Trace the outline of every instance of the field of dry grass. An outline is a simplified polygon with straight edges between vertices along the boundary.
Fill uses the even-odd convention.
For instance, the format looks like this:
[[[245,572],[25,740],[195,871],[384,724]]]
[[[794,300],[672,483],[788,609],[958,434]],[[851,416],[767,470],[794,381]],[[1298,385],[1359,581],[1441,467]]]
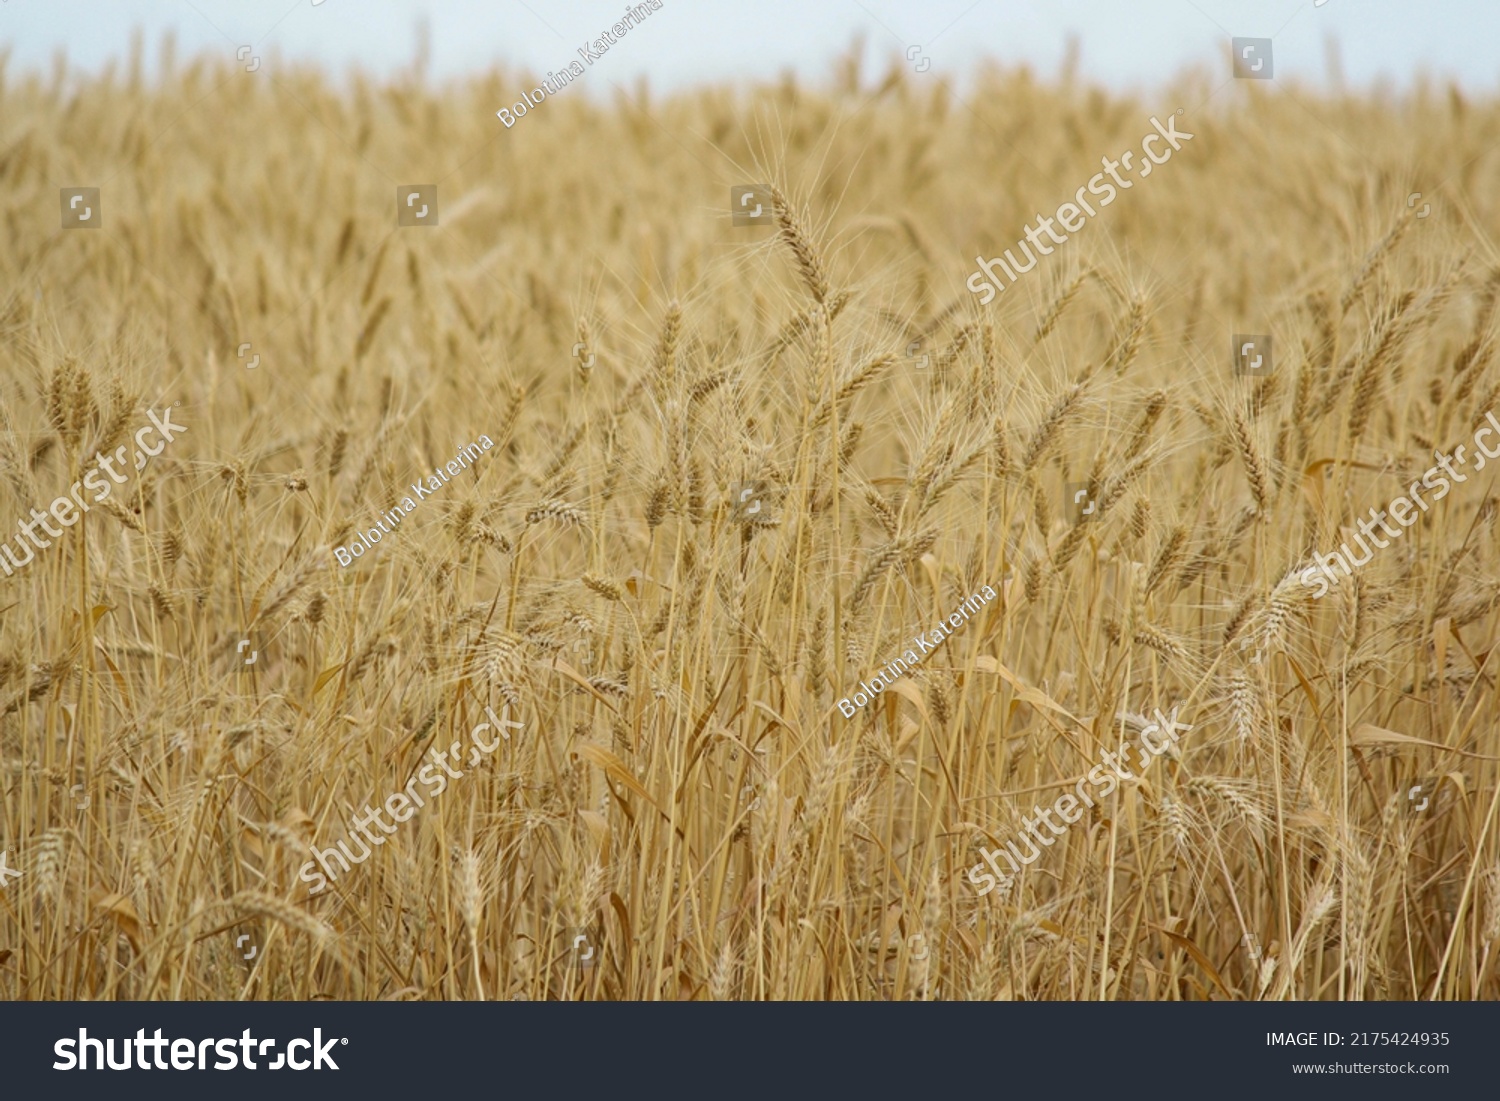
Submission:
[[[1494,999],[1500,876],[1494,468],[1471,477],[1321,601],[1295,577],[1500,409],[1496,318],[1500,105],[1440,89],[1403,98],[1326,96],[1197,73],[1140,100],[996,70],[960,98],[933,74],[835,72],[825,87],[724,88],[664,99],[590,75],[505,130],[494,114],[523,84],[514,72],[434,89],[409,78],[337,88],[320,75],[214,59],[181,60],[163,80],[5,75],[0,169],[8,244],[0,253],[0,523],[47,504],[159,409],[188,426],[185,434],[0,588],[0,848],[19,875],[0,889],[0,997],[8,999]],[[986,308],[962,287],[977,252],[993,255],[1176,108],[1194,140]],[[1099,804],[1009,886],[980,897],[965,873],[1161,708],[1191,725],[1167,758]],[[525,725],[319,894],[298,868],[485,718],[504,706]],[[835,703],[984,584],[1000,594],[907,679],[847,720]],[[481,434],[495,444],[348,569],[332,555]],[[778,230],[731,226],[730,186],[774,182]],[[1230,374],[1235,332],[1274,334],[1275,372],[1258,382]],[[57,193],[68,185],[101,187],[101,228],[60,231]],[[396,228],[395,188],[437,182],[439,226]],[[732,487],[764,482],[764,508],[748,525],[730,513]],[[1073,524],[1067,485],[1087,483],[1100,513]]]

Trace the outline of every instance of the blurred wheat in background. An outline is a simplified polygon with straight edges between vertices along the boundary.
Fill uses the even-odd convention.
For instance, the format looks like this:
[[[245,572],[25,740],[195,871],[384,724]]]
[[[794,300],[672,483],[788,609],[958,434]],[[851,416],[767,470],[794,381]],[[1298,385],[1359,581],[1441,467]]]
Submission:
[[[1214,86],[1191,76],[1151,101],[991,70],[961,105],[945,82],[839,65],[834,81],[595,102],[571,93],[511,131],[494,114],[533,75],[509,72],[432,89],[407,80],[336,87],[310,68],[257,73],[201,58],[146,85],[130,66],[70,86],[12,74],[3,83],[0,524],[58,496],[153,407],[177,403],[191,430],[0,591],[0,848],[22,875],[0,889],[0,997],[12,999],[1465,999],[1498,996],[1496,508],[1488,471],[1450,493],[1388,550],[1317,602],[1296,574],[1500,408],[1496,166],[1500,103],[1427,90],[1383,99]],[[1160,174],[986,308],[962,288],[976,251],[992,254],[1158,115],[1182,108],[1195,140]],[[1162,709],[1192,725],[1147,777],[1126,780],[1005,888],[980,897],[965,873]],[[296,870],[502,704],[526,725],[374,850],[317,896]],[[835,702],[985,584],[999,593],[940,649],[851,720]],[[332,555],[481,432],[496,445],[347,570]],[[751,180],[775,184],[771,230],[734,228],[725,195]],[[398,229],[392,186],[436,180],[441,225]],[[1236,378],[1228,347],[1232,332],[1275,334],[1271,376]],[[58,188],[101,187],[99,231],[58,230]],[[1087,486],[1096,513],[1076,523],[1067,486]],[[763,508],[742,516],[731,487],[759,485]]]

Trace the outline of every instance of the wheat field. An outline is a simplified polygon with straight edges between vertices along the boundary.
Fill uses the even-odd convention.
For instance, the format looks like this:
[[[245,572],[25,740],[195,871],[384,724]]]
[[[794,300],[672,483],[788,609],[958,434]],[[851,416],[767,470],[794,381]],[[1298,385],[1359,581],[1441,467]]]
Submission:
[[[1136,98],[997,66],[960,93],[938,74],[861,70],[851,53],[819,84],[724,85],[662,98],[644,87],[564,89],[506,129],[494,113],[531,80],[513,71],[438,85],[411,76],[337,84],[318,71],[185,57],[148,83],[137,56],[102,74],[3,74],[0,521],[27,518],[165,409],[186,431],[0,587],[0,848],[19,875],[0,888],[0,996],[7,999],[1336,1000],[1496,998],[1499,921],[1496,497],[1491,472],[1471,476],[1321,600],[1297,576],[1500,409],[1497,333],[1500,104],[1434,85],[1385,96],[1263,87],[1200,71]],[[966,273],[1177,108],[1194,139],[989,306],[964,289]],[[981,896],[967,872],[1160,709],[1188,726],[1157,765],[1093,806],[1014,880]],[[305,869],[433,758],[501,712],[519,722],[489,755],[452,755],[461,775],[316,891]],[[997,594],[912,672],[848,718],[837,702],[985,585]],[[336,555],[441,468],[437,488],[350,566]],[[392,197],[411,181],[437,182],[438,226],[398,227]],[[1231,373],[1233,333],[1273,334],[1274,371],[1260,380]],[[734,226],[730,187],[772,184],[774,227]],[[97,230],[59,229],[58,191],[100,187]],[[1086,523],[1070,512],[1073,485],[1098,505]]]

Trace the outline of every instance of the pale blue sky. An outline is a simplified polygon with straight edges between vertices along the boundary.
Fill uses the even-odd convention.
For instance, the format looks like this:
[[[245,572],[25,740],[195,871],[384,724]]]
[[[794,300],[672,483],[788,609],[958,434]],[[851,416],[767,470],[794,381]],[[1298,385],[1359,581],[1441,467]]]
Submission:
[[[1410,82],[1421,74],[1455,78],[1472,91],[1493,90],[1500,74],[1500,4],[1493,0],[1325,0],[1159,0],[670,0],[598,63],[616,84],[628,86],[644,73],[661,92],[705,81],[773,79],[787,70],[817,81],[828,77],[830,59],[863,32],[869,73],[918,45],[934,71],[961,78],[980,59],[1028,63],[1045,75],[1059,71],[1070,35],[1078,38],[1080,75],[1111,86],[1148,88],[1195,64],[1226,70],[1230,36],[1275,37],[1275,78],[1323,82],[1328,75],[1333,42],[1346,79],[1353,86]],[[437,78],[481,70],[499,61],[555,70],[624,13],[625,0],[326,0],[314,7],[311,0],[5,0],[0,5],[0,40],[12,53],[11,68],[50,70],[55,49],[65,47],[71,64],[89,69],[126,56],[132,27],[144,31],[148,65],[154,64],[163,31],[175,31],[179,56],[247,44],[268,64],[310,59],[340,71],[357,64],[378,77],[406,68],[415,54],[419,21],[430,26],[430,73]]]

